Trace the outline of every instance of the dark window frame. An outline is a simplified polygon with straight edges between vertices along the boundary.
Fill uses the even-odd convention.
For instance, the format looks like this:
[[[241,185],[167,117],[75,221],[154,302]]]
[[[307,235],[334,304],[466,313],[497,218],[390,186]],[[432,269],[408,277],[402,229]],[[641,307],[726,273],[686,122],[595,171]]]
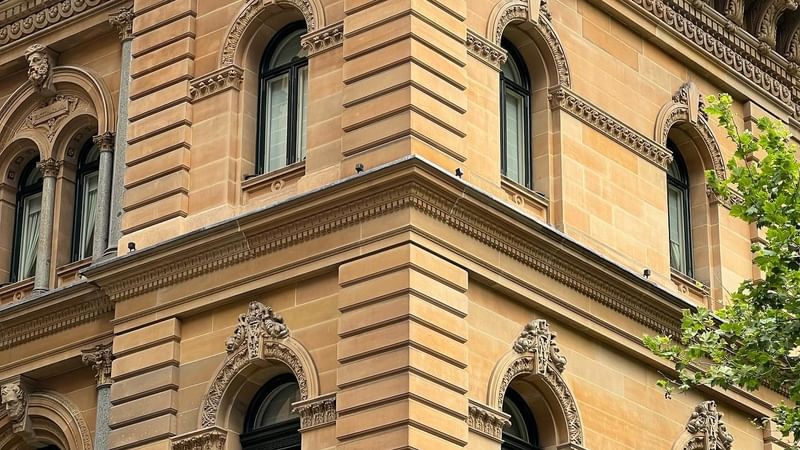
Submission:
[[[287,36],[299,30],[307,29],[305,22],[299,21],[290,24],[278,31],[273,37],[262,55],[259,72],[257,135],[256,174],[266,174],[267,161],[266,128],[266,91],[267,81],[289,73],[289,91],[287,119],[286,167],[299,161],[297,147],[298,134],[297,119],[297,109],[299,73],[300,69],[308,66],[308,57],[295,58],[290,62],[272,69],[269,68],[269,62],[278,47]]]
[[[510,400],[516,407],[518,411],[522,414],[528,434],[531,438],[532,442],[527,442],[515,436],[509,434],[503,430],[502,438],[503,442],[501,446],[501,450],[540,450],[539,436],[534,416],[527,403],[523,397],[517,392],[511,388],[507,388],[504,398],[504,402]]]
[[[524,147],[523,151],[525,175],[522,185],[529,189],[533,189],[532,162],[533,158],[531,140],[532,123],[531,110],[531,97],[529,72],[520,53],[509,40],[503,39],[501,43],[502,48],[508,53],[508,58],[514,62],[519,70],[524,85],[520,85],[513,81],[505,78],[504,73],[500,70],[500,116],[501,150],[501,175],[507,176],[507,149],[506,120],[506,88],[523,97],[523,115],[525,119],[523,123],[523,131]]]
[[[669,187],[673,187],[681,192],[683,207],[683,224],[685,239],[685,247],[683,250],[683,255],[686,272],[682,272],[672,267],[671,252],[670,253],[670,268],[690,278],[693,278],[693,252],[691,226],[691,213],[690,180],[686,164],[676,144],[671,139],[667,139],[667,148],[671,150],[673,155],[673,164],[675,164],[683,180],[677,179],[667,169],[668,196],[669,194]],[[669,203],[667,206],[667,214],[670,214]]]
[[[18,186],[16,197],[14,227],[12,247],[12,261],[9,281],[13,283],[27,278],[20,278],[19,255],[21,243],[23,204],[25,198],[38,193],[43,193],[43,176],[39,181],[29,186]],[[20,183],[24,183],[34,170],[39,170],[36,164],[40,161],[38,156],[27,163],[27,164],[20,173]]]
[[[83,193],[83,179],[88,175],[95,171],[99,172],[99,158],[95,161],[86,164],[86,159],[92,148],[95,144],[92,138],[89,138],[80,150],[77,170],[76,175],[75,202],[72,230],[71,249],[70,261],[74,262],[78,260],[79,253],[81,219],[83,212],[83,202],[81,201]],[[87,258],[93,255],[88,255]]]
[[[255,422],[259,411],[263,403],[275,389],[289,382],[298,383],[296,378],[291,372],[277,376],[271,379],[260,388],[249,405],[245,418],[243,433],[240,434],[240,438],[242,449],[273,450],[300,449],[301,442],[300,425],[300,418],[298,417],[287,420],[264,427],[255,428]]]

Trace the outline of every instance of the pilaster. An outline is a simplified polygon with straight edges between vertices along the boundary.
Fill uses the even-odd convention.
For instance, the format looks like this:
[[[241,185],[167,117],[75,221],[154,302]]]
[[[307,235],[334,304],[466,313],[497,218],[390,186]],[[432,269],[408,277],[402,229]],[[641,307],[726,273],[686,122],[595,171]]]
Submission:
[[[340,286],[339,307],[341,314],[337,355],[339,361],[336,434],[342,448],[461,448],[467,444],[467,347],[466,300],[467,275],[464,270],[439,257],[411,244],[402,246],[371,255],[341,266],[339,273]]]
[[[361,162],[367,168],[410,154],[417,154],[449,169],[460,166],[466,158],[464,146],[466,101],[465,97],[467,49],[465,45],[467,33],[465,21],[467,0],[423,0],[376,2],[345,0],[345,8],[343,56],[344,106],[341,123],[345,132],[342,145],[346,166]]]

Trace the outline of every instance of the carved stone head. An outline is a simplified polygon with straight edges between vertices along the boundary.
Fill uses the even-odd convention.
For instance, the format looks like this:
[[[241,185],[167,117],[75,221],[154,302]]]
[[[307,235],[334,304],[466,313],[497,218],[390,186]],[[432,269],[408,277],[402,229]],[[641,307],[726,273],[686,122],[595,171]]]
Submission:
[[[39,44],[34,44],[26,49],[25,53],[25,57],[28,64],[28,78],[33,84],[37,92],[48,93],[52,93],[52,77],[53,63],[51,54],[47,48]]]

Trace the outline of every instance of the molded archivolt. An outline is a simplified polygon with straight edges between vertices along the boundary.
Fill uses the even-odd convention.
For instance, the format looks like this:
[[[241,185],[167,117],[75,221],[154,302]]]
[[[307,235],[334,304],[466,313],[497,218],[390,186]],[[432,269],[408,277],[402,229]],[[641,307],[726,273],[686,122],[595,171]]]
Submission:
[[[534,39],[538,41],[538,47],[544,56],[547,67],[547,73],[556,74],[558,85],[569,88],[571,87],[571,80],[570,71],[564,48],[550,21],[547,0],[499,0],[489,17],[488,26],[486,35],[494,45],[500,46],[505,28],[511,24],[520,23],[531,23],[535,32]]]
[[[79,450],[93,450],[93,445],[90,431],[80,411],[68,400],[56,392],[48,391],[38,391],[30,394],[27,400],[27,415],[30,425],[28,439],[39,445],[55,445],[62,449]],[[0,450],[13,450],[25,448],[29,448],[21,436],[12,432],[10,422],[7,417],[0,417]]]
[[[227,32],[224,40],[220,56],[220,67],[226,67],[232,65],[242,66],[243,49],[241,44],[248,41],[247,37],[255,32],[257,18],[272,6],[293,7],[300,11],[305,19],[307,30],[310,33],[327,25],[324,14],[324,8],[319,0],[248,0],[246,4],[242,7]]]

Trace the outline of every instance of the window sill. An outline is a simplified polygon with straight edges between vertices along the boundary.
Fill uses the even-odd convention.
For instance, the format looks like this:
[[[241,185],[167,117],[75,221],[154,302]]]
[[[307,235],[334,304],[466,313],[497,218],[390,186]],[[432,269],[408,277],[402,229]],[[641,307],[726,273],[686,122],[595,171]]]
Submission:
[[[0,305],[2,305],[18,301],[29,295],[33,289],[34,279],[33,277],[22,280],[0,287]]]
[[[57,287],[61,287],[72,283],[79,280],[79,271],[82,269],[91,265],[92,259],[91,257],[72,262],[57,268],[56,271],[57,283]]]
[[[508,196],[509,201],[518,206],[532,210],[545,219],[549,203],[549,198],[542,194],[531,190],[501,175],[501,186]]]
[[[710,296],[710,288],[704,283],[688,276],[673,269],[671,269],[671,279],[681,293],[688,295],[705,304]]]
[[[242,190],[245,195],[245,203],[252,199],[258,198],[271,197],[287,189],[290,185],[294,185],[305,173],[305,161],[301,161],[291,165],[263,174],[252,177],[242,182]]]

